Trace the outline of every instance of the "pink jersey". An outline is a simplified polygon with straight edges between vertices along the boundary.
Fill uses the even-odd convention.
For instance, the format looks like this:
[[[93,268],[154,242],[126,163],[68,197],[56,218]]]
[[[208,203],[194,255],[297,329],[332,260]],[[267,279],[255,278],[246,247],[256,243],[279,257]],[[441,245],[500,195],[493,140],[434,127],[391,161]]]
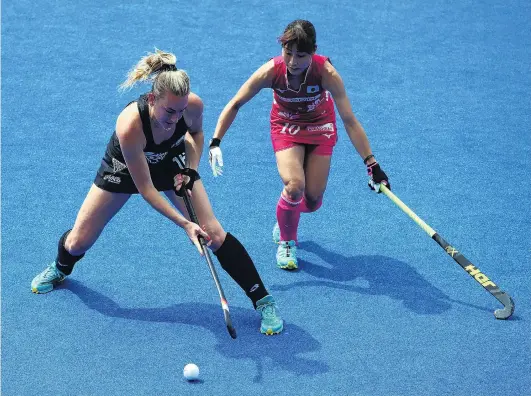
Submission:
[[[316,144],[335,145],[337,138],[337,133],[334,103],[329,92],[324,89],[321,84],[323,67],[328,58],[320,55],[313,55],[311,64],[306,71],[303,82],[297,91],[288,86],[287,73],[287,68],[282,56],[274,57],[274,76],[272,85],[273,93],[273,103],[270,116],[272,137],[280,138],[303,143]]]

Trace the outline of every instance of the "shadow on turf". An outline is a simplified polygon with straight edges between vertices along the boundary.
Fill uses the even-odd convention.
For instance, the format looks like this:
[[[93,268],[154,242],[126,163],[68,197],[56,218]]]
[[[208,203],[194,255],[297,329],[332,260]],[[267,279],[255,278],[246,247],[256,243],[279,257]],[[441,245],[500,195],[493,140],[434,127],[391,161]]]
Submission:
[[[161,308],[124,308],[120,306],[113,300],[73,279],[67,279],[61,287],[74,293],[88,307],[106,316],[127,319],[154,322],[175,323],[202,327],[212,332],[217,338],[216,348],[223,356],[234,359],[251,359],[256,363],[257,371],[254,382],[260,383],[264,374],[264,360],[272,360],[271,366],[289,371],[295,374],[312,376],[330,371],[328,365],[321,361],[306,358],[300,355],[321,350],[321,346],[310,334],[300,327],[289,323],[285,323],[285,329],[280,335],[266,336],[259,332],[259,314],[253,310],[233,306],[230,310],[232,320],[237,331],[238,336],[235,341],[230,338],[223,320],[223,315],[220,305],[188,302]]]
[[[302,281],[284,285],[273,285],[270,290],[283,291],[298,287],[323,286],[371,295],[384,295],[403,302],[405,307],[418,314],[440,314],[450,309],[452,302],[487,311],[488,309],[457,301],[450,298],[423,278],[416,270],[404,262],[380,255],[364,255],[348,257],[326,249],[312,241],[304,241],[299,243],[300,249],[315,255],[328,264],[328,266],[317,265],[306,259],[299,259],[299,270],[321,280],[313,281]],[[366,282],[368,286],[353,285],[346,283],[358,280]]]

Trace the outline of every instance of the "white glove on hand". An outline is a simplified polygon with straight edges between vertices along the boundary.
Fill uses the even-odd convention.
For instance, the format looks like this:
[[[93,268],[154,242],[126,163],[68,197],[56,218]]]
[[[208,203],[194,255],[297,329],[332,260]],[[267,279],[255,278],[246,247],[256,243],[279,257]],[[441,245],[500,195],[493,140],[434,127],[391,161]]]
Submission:
[[[214,177],[221,176],[223,173],[222,166],[223,168],[223,163],[222,152],[219,146],[213,146],[209,148],[209,161]]]

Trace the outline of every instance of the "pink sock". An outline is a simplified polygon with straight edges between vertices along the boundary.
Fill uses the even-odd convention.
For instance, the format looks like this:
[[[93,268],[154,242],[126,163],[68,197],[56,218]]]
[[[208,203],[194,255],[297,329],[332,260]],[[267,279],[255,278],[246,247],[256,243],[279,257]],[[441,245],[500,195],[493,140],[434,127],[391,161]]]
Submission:
[[[300,211],[299,207],[302,200],[297,202],[293,201],[281,194],[276,210],[277,219],[280,230],[280,241],[288,241],[293,240],[297,243],[297,232],[300,216]]]
[[[305,197],[304,196],[303,200],[299,206],[300,210],[300,212],[309,213],[317,211],[322,205],[323,200],[322,196],[319,200],[313,209],[310,210],[307,205],[307,201]]]

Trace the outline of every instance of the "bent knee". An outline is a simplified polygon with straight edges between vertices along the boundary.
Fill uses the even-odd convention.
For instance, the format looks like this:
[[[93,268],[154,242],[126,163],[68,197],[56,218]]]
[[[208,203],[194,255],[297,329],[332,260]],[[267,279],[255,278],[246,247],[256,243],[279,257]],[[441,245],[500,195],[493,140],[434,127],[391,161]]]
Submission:
[[[210,239],[210,247],[212,251],[216,251],[223,243],[226,237],[226,233],[222,227],[219,222],[216,221],[205,225],[201,226],[208,235]]]
[[[323,196],[322,195],[316,198],[314,197],[305,196],[305,200],[306,206],[310,212],[313,212],[319,209],[322,205],[323,200]]]
[[[64,243],[64,247],[70,254],[75,255],[80,255],[86,252],[94,243],[98,236],[92,237],[87,233],[79,232],[72,230],[68,235]]]
[[[284,187],[284,191],[288,198],[295,201],[300,200],[304,192],[305,186],[305,184],[303,180],[299,180],[295,179],[294,180],[290,180]]]

